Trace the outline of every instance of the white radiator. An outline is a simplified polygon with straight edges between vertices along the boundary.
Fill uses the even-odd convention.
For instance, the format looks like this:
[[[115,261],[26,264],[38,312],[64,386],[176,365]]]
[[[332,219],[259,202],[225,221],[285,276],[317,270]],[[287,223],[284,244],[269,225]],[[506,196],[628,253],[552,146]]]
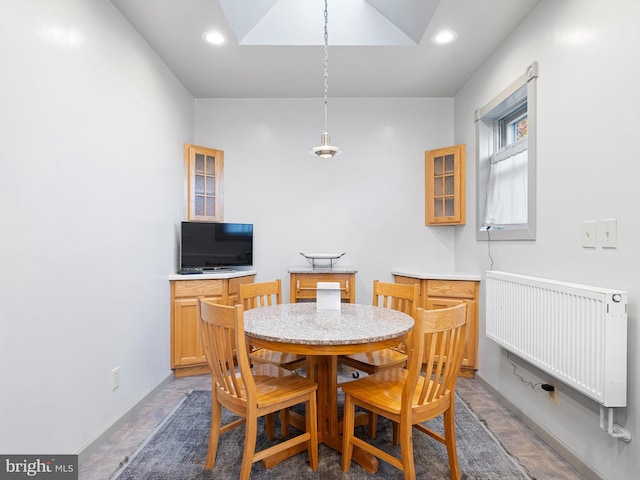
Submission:
[[[505,348],[561,381],[607,407],[626,407],[627,387],[627,293],[622,291],[489,270],[486,274],[486,335]]]

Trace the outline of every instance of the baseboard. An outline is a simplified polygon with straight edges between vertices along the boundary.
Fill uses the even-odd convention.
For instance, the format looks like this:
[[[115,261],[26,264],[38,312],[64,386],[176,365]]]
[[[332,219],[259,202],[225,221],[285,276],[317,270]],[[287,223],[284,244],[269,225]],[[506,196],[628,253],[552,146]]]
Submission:
[[[543,440],[560,456],[588,480],[608,480],[598,472],[594,470],[564,444],[558,440],[555,436],[543,428],[529,417],[482,376],[481,372],[476,372],[475,378],[480,383],[502,404],[522,422]]]
[[[109,439],[111,435],[131,419],[149,399],[153,397],[165,384],[173,379],[173,371],[170,371],[167,375],[157,386],[153,388],[134,402],[133,406],[98,433],[76,452],[78,456],[78,464],[80,465],[85,461]]]

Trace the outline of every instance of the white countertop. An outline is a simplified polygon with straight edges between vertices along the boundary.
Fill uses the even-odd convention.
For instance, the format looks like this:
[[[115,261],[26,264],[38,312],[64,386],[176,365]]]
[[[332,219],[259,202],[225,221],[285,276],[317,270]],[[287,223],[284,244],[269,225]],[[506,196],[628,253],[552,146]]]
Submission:
[[[413,278],[421,279],[444,280],[454,280],[477,281],[481,281],[481,275],[455,271],[441,271],[419,270],[411,269],[403,270],[397,269],[399,270],[392,270],[391,274]]]
[[[169,274],[169,280],[205,280],[226,279],[258,274],[255,270],[242,270],[239,269],[235,270],[231,270],[215,271],[198,274]]]

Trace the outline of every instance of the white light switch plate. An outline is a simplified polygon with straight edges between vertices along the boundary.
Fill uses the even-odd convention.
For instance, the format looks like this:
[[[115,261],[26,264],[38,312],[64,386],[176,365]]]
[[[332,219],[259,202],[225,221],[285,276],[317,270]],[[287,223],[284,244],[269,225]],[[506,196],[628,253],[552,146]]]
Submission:
[[[617,248],[617,223],[616,219],[604,219],[599,222],[600,224],[600,230],[601,246],[604,248]]]
[[[596,248],[596,221],[584,221],[582,224],[582,246],[588,248]]]

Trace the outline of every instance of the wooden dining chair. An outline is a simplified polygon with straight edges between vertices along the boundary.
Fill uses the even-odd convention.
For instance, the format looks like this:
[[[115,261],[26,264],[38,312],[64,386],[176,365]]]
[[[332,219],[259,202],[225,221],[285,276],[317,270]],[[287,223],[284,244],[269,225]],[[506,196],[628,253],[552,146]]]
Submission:
[[[240,284],[239,294],[241,303],[245,310],[278,304],[282,304],[281,279],[268,282]],[[295,370],[304,366],[306,361],[305,356],[290,353],[280,352],[265,348],[257,348],[250,345],[250,359],[253,364],[270,364],[291,370]]]
[[[317,407],[316,400],[317,384],[310,380],[291,371],[269,364],[258,365],[252,369],[249,362],[245,339],[243,309],[242,305],[228,306],[209,302],[198,298],[197,305],[202,344],[211,371],[212,389],[212,411],[209,444],[205,467],[210,470],[214,465],[220,435],[240,425],[245,423],[245,439],[239,480],[249,480],[252,464],[273,455],[288,451],[294,446],[306,444],[310,467],[316,471],[318,466]],[[260,451],[256,451],[258,418],[301,403],[305,403],[305,432]],[[221,424],[223,407],[241,418],[224,425]]]
[[[357,371],[362,371],[370,375],[389,368],[404,367],[407,361],[407,356],[404,351],[404,342],[399,345],[371,352],[365,352],[339,356],[338,362],[354,369],[352,374],[356,379],[359,375]],[[384,283],[374,279],[373,286],[373,305],[398,310],[413,316],[416,310],[419,299],[419,284]],[[370,438],[375,438],[377,430],[377,415],[369,413],[368,429]]]
[[[282,303],[281,279],[267,282],[240,284],[239,294],[240,302],[245,310],[273,305]],[[281,352],[266,348],[259,348],[249,344],[248,348],[250,361],[254,365],[269,364],[294,371],[306,365],[306,356],[291,353]],[[282,435],[286,437],[289,433],[290,415],[289,409],[282,409],[279,415]],[[266,419],[267,436],[271,439],[275,436],[275,419],[270,414]]]
[[[405,365],[407,360],[403,343],[397,346],[375,351],[339,356],[339,363],[369,374],[373,374],[382,370]],[[395,283],[384,283],[374,279],[373,286],[373,305],[398,310],[413,316],[417,307],[419,296],[419,284],[412,285]]]
[[[414,327],[407,338],[408,368],[392,368],[342,385],[345,396],[343,426],[342,471],[349,472],[353,448],[356,446],[403,471],[405,480],[414,480],[416,476],[414,460],[412,434],[414,428],[423,432],[446,446],[452,480],[460,480],[456,445],[454,409],[456,379],[461,364],[466,337],[467,304],[463,304],[450,308],[434,310],[417,309]],[[393,422],[393,444],[400,444],[401,459],[354,435],[354,422],[356,405],[389,419]],[[442,414],[444,418],[444,435],[428,429],[423,423]]]

